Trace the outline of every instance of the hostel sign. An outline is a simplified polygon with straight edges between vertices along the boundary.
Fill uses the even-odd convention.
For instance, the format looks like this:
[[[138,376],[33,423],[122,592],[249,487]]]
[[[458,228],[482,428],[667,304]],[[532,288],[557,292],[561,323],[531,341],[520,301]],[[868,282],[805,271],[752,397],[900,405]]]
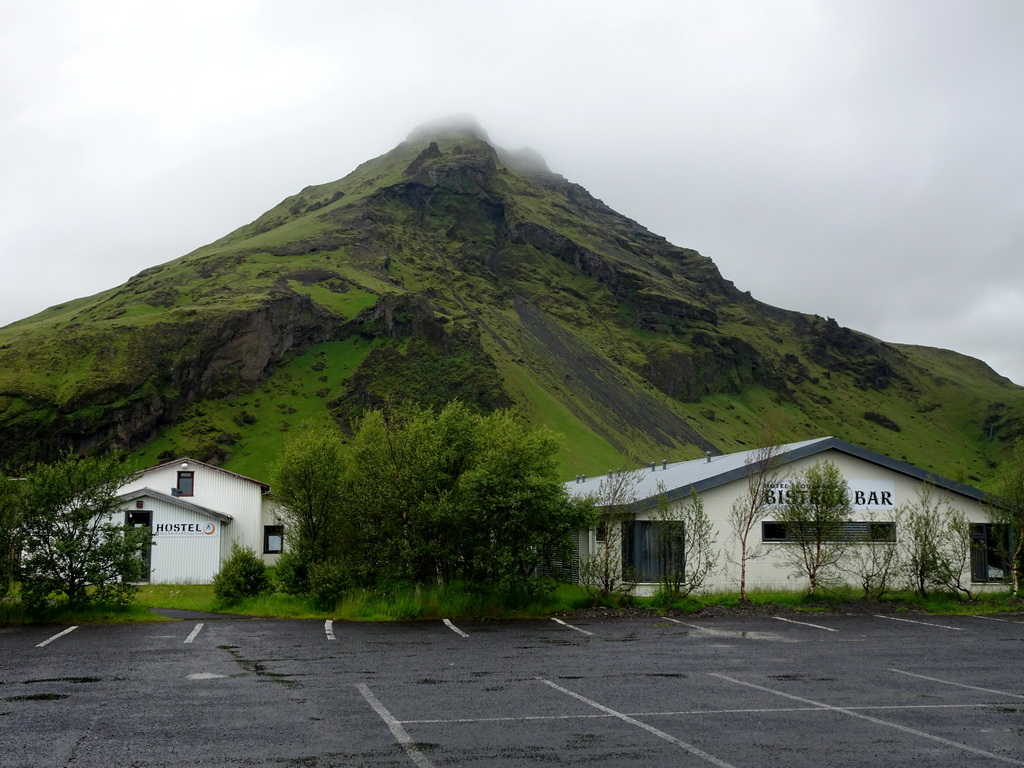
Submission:
[[[215,535],[217,529],[215,524],[211,523],[156,523],[154,526],[154,535],[159,536],[188,537],[199,536],[199,537]]]

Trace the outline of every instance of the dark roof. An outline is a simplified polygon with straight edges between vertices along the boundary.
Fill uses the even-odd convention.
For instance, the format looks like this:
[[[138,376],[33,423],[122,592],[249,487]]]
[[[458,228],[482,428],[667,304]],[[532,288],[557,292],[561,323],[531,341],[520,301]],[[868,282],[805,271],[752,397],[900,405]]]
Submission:
[[[672,500],[688,497],[692,491],[700,492],[726,484],[747,476],[749,471],[749,462],[753,460],[759,449],[671,464],[664,467],[655,463],[655,469],[634,470],[643,474],[634,490],[637,501],[633,506],[638,510],[654,507],[664,487],[667,499]],[[777,459],[780,467],[798,460],[831,450],[846,454],[966,497],[985,502],[989,499],[983,490],[941,476],[920,468],[834,437],[826,437],[778,446]],[[596,493],[605,476],[600,475],[578,482],[569,481],[565,484],[569,493],[580,497]]]

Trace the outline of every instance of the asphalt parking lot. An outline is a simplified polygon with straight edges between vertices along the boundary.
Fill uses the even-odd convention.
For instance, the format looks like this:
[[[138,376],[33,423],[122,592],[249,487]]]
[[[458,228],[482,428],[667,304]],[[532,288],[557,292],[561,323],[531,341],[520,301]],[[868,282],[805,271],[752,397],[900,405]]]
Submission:
[[[342,623],[306,620],[212,619],[120,626],[0,628],[0,766],[466,766],[587,765],[630,766],[1024,766],[1024,617],[972,617],[798,617],[637,619],[495,622]]]

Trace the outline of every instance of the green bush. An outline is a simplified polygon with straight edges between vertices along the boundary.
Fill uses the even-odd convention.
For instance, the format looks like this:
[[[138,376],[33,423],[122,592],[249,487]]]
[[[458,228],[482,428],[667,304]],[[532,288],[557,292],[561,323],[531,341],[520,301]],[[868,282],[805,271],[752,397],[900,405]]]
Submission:
[[[255,596],[269,590],[270,584],[266,566],[251,548],[240,546],[234,542],[230,556],[223,564],[213,583],[215,597],[230,603],[237,602],[245,598]]]
[[[275,567],[274,580],[275,585],[278,590],[287,594],[298,596],[310,594],[310,567],[309,558],[302,553],[294,550],[287,550],[280,555]]]
[[[332,608],[345,591],[351,587],[351,581],[346,570],[334,560],[312,564],[309,568],[308,575],[309,592],[314,596],[319,605]]]

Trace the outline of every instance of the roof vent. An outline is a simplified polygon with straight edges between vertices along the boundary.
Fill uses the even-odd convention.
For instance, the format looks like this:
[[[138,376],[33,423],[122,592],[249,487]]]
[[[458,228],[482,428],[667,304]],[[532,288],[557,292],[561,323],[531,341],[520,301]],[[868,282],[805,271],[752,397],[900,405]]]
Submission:
[[[650,468],[652,472],[655,471],[656,467],[656,462],[651,462],[650,464]]]
[[[181,496],[181,492],[177,487],[171,489],[171,495],[176,498]]]
[[[710,463],[712,459],[712,455],[711,451],[706,451],[705,454],[707,459],[707,463]]]
[[[662,462],[662,468],[663,470],[667,469],[667,460],[663,459]]]

